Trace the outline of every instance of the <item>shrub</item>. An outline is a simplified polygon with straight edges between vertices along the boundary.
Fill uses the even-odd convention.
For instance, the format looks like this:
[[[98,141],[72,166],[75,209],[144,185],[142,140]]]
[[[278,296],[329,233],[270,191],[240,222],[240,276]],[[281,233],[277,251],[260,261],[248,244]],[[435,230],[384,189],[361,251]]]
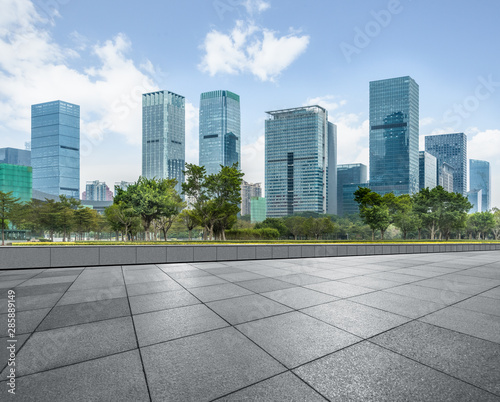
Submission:
[[[264,228],[260,229],[234,229],[225,231],[227,240],[274,240],[279,238],[279,233],[277,229],[271,228]]]

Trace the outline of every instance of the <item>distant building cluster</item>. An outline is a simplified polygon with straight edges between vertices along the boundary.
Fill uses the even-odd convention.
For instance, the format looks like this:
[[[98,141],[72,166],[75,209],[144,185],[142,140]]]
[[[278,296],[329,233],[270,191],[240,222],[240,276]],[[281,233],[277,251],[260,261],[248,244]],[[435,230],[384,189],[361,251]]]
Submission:
[[[250,215],[251,222],[259,222],[268,217],[280,217],[302,212],[344,215],[359,213],[353,194],[359,187],[368,187],[381,194],[392,192],[396,195],[417,193],[420,189],[441,186],[446,190],[459,193],[467,197],[474,206],[471,212],[490,210],[491,175],[489,162],[473,159],[467,164],[467,137],[463,132],[425,136],[425,150],[419,150],[419,86],[411,77],[406,76],[369,82],[369,167],[360,163],[337,164],[337,126],[329,120],[327,110],[318,105],[301,106],[266,112],[268,117],[265,121],[265,198],[260,183],[243,182],[241,189],[241,216]],[[0,148],[0,191],[11,191],[22,200],[56,198],[60,195],[76,198],[80,197],[80,106],[60,100],[31,105],[31,142],[26,142],[26,149]],[[165,90],[142,94],[142,176],[149,178],[177,180],[176,190],[180,193],[184,178],[186,141],[185,132],[185,97]],[[240,96],[228,90],[216,90],[200,94],[199,123],[199,165],[204,166],[208,175],[218,173],[221,166],[241,165],[241,135]],[[112,190],[102,180],[87,181],[80,198],[89,206],[101,211],[111,203],[118,189],[125,189],[133,183],[125,181],[116,182]],[[468,172],[470,185],[467,192]]]

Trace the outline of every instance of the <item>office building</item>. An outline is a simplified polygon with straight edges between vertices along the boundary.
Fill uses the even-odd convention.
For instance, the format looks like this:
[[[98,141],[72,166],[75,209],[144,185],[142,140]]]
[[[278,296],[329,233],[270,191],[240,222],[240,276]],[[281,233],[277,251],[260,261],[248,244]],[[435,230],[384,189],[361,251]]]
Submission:
[[[419,191],[419,86],[411,77],[407,76],[370,82],[370,100],[369,113],[370,135],[369,143],[370,155],[370,188],[381,194],[392,192],[396,195],[405,194],[411,194]]]
[[[114,194],[116,197],[117,193],[117,188],[119,188],[123,190],[127,190],[127,188],[131,185],[136,183],[131,182],[121,181],[119,182],[115,182],[114,189]]]
[[[250,207],[251,223],[255,223],[264,221],[266,219],[267,209],[266,199],[263,197],[252,197],[250,201]]]
[[[176,191],[181,194],[182,189],[181,185],[184,181],[185,159],[185,97],[168,91],[159,91],[142,94],[142,176],[151,179],[177,179]]]
[[[0,191],[5,193],[12,192],[12,197],[19,198],[21,202],[27,202],[31,201],[32,195],[32,167],[28,166],[0,163]]]
[[[93,181],[87,181],[86,186],[86,191],[82,193],[82,200],[91,201],[113,201],[113,193],[106,184],[105,182],[101,182],[98,180]]]
[[[424,151],[419,151],[419,188],[422,189],[427,188],[431,189],[437,186],[437,161],[436,157]]]
[[[0,148],[0,164],[6,164],[26,166],[31,166],[31,150],[26,150],[14,148]]]
[[[482,202],[483,197],[482,190],[480,189],[478,190],[472,190],[468,192],[467,193],[467,197],[468,201],[472,204],[472,208],[469,210],[469,214],[475,213],[478,212],[484,212],[485,210],[483,209]]]
[[[79,198],[80,192],[80,106],[62,101],[55,101],[32,105],[31,110],[31,165],[33,169],[33,189],[50,194],[63,195],[74,198]]]
[[[450,164],[443,162],[438,170],[438,183],[445,191],[450,192],[454,192],[454,170]]]
[[[329,121],[328,123],[328,154],[327,159],[328,159],[327,182],[327,213],[333,215],[338,214],[338,200],[337,191],[338,191],[337,180],[337,126]]]
[[[368,180],[367,173],[367,166],[360,163],[356,163],[354,164],[343,164],[337,166],[337,215],[342,216],[348,213],[353,213],[353,205],[357,208],[357,204],[353,204],[354,200],[353,192],[357,190],[359,184],[366,184]],[[344,199],[349,206],[345,212],[344,210]],[[356,208],[354,214],[358,212]],[[350,187],[346,187],[344,186],[350,185]]]
[[[241,216],[250,215],[250,201],[252,197],[261,197],[262,195],[261,183],[249,183],[243,180],[241,187],[241,197],[242,201],[241,206],[241,213],[240,211]]]
[[[366,187],[370,188],[369,183],[352,183],[343,185],[343,198],[342,202],[343,206],[342,207],[343,215],[359,215],[359,204],[355,201],[354,194],[360,187]]]
[[[470,169],[469,168],[470,175],[470,190],[473,191],[482,190],[482,200],[481,204],[482,208],[482,211],[489,211],[491,206],[490,197],[491,185],[491,181],[490,166],[489,162],[481,160],[469,159]]]
[[[327,111],[318,105],[308,106],[267,112],[269,117],[265,122],[265,182],[268,217],[279,217],[309,211],[323,214],[327,212],[327,177],[329,160],[334,152],[328,150],[328,144],[334,142],[327,137],[333,134],[333,130],[328,128]]]
[[[213,174],[218,173],[220,169],[220,165],[227,166],[231,166],[236,162],[241,170],[241,147],[240,124],[240,96],[234,93],[226,90],[219,90],[215,91],[207,92],[201,94],[199,114],[199,165],[205,167],[207,174]]]
[[[443,163],[450,165],[453,170],[453,192],[459,193],[465,196],[467,192],[467,136],[463,133],[454,133],[452,134],[446,134],[427,136],[425,138],[425,151],[433,155],[437,158],[438,168],[438,178],[443,174]]]

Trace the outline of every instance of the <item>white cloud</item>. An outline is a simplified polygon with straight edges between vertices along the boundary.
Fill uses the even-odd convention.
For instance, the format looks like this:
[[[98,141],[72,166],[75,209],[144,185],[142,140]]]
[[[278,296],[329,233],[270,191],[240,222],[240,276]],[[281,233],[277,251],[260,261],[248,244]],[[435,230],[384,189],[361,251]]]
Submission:
[[[333,95],[327,95],[313,98],[308,98],[306,102],[303,106],[318,105],[326,109],[329,113],[330,116],[333,111],[346,104],[347,102],[346,100],[334,101],[337,97]]]
[[[468,131],[468,157],[472,159],[483,159],[492,162],[496,162],[499,156],[500,144],[500,129],[490,129],[485,131],[473,130],[477,132],[472,134]]]
[[[242,161],[242,170],[245,174],[244,179],[248,182],[254,183],[261,182],[264,189],[265,165],[265,135],[260,135],[254,142],[242,146],[242,153],[241,157]]]
[[[230,34],[224,34],[214,29],[206,35],[205,40],[202,47],[205,53],[198,68],[212,76],[221,73],[231,74],[250,73],[256,76],[263,81],[273,81],[301,54],[305,51],[309,43],[309,37],[305,35],[301,36],[294,34],[277,37],[275,32],[260,28],[251,22],[246,23],[239,19]]]
[[[243,4],[248,14],[252,15],[256,13],[260,13],[270,8],[270,3],[266,1],[262,0],[244,0]]]

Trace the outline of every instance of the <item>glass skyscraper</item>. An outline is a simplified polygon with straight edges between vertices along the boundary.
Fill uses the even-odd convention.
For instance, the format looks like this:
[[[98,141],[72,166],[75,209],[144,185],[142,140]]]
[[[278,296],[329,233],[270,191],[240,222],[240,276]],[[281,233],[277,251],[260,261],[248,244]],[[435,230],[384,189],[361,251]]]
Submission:
[[[396,195],[416,193],[419,189],[419,86],[410,76],[401,77],[370,82],[370,104],[369,108],[370,140],[370,188],[381,194],[393,191]]]
[[[185,97],[168,91],[159,91],[143,94],[142,100],[142,177],[161,179],[173,178],[177,180],[176,191],[180,194],[182,189],[181,185],[184,181],[185,157]]]
[[[446,163],[453,168],[453,192],[459,193],[466,196],[467,176],[467,136],[463,133],[454,133],[450,134],[446,134],[427,136],[425,138],[425,151],[433,155],[437,158],[438,166],[438,175],[439,183],[443,168],[443,163]]]
[[[8,164],[26,166],[31,166],[31,150],[26,150],[14,148],[0,148],[0,163],[4,163]]]
[[[231,166],[236,162],[241,170],[241,148],[240,125],[240,96],[234,93],[226,90],[218,90],[216,91],[206,92],[201,94],[199,114],[199,162],[200,166],[205,166],[207,174],[213,174],[218,173],[220,169],[220,165],[227,166]]]
[[[334,129],[329,129],[327,112],[324,108],[317,105],[267,112],[271,117],[265,121],[265,183],[268,217],[279,217],[309,211],[320,213],[327,213],[327,176],[329,160],[334,153],[328,151],[328,145],[334,143],[333,139],[329,140],[328,136],[334,134]]]
[[[419,189],[427,188],[431,189],[437,186],[437,161],[436,157],[424,151],[419,151]]]
[[[31,106],[31,163],[33,170],[33,189],[54,195],[63,195],[79,199],[80,165],[80,106],[62,101],[52,101]]]
[[[470,190],[475,191],[482,190],[482,211],[489,211],[491,206],[490,200],[491,182],[490,167],[490,163],[486,161],[470,159],[469,161],[470,165]]]
[[[337,215],[341,216],[348,213],[352,213],[353,207],[346,211],[347,204],[351,205],[354,201],[354,193],[361,184],[366,185],[367,181],[367,166],[360,163],[356,163],[354,164],[343,164],[337,166],[337,211]],[[355,213],[358,213],[357,207],[357,203],[354,204]],[[345,206],[344,200],[348,201]],[[347,188],[344,186],[351,186]]]
[[[328,124],[328,152],[327,189],[327,213],[334,215],[338,213],[337,184],[337,126],[329,121]]]

